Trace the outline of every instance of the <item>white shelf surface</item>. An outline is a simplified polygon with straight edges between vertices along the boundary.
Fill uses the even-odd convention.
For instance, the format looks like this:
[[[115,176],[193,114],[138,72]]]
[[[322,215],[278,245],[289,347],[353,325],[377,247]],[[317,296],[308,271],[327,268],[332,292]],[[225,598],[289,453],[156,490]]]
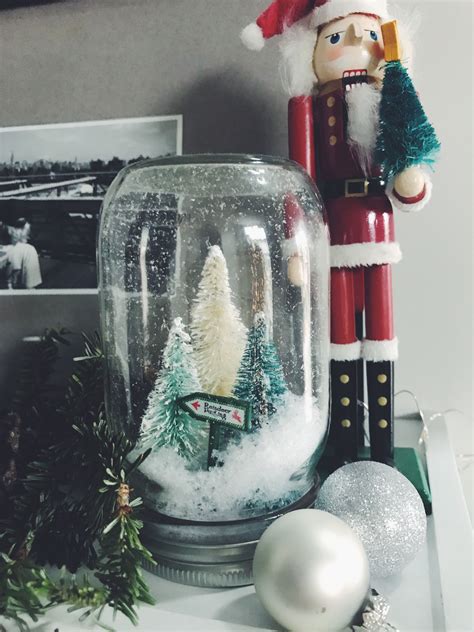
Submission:
[[[427,542],[416,559],[398,576],[385,580],[374,581],[373,586],[391,602],[390,622],[402,632],[468,632],[473,630],[472,605],[473,588],[472,529],[445,420],[439,419],[431,426],[427,457],[435,513],[429,518]],[[213,590],[177,585],[147,574],[147,580],[158,602],[155,607],[140,607],[139,632],[235,632],[253,630],[281,630],[259,604],[253,586],[229,590]],[[49,612],[48,617],[30,626],[33,632],[75,632],[81,630],[104,630],[92,622],[78,624],[72,615],[68,615],[65,606]],[[413,436],[418,438],[420,425],[400,419],[397,445],[414,445]],[[130,632],[137,629],[120,615],[114,623],[108,612],[103,619],[104,623],[113,625],[117,632]]]

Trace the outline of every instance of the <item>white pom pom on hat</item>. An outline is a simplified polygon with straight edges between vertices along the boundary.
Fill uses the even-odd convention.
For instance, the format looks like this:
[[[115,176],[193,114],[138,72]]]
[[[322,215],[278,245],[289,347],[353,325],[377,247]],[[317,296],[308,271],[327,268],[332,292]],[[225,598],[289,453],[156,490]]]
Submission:
[[[347,16],[353,13],[362,13],[376,16],[384,19],[388,19],[387,0],[276,0],[259,16],[257,20],[246,27],[241,34],[241,39],[245,46],[251,50],[260,51],[264,46],[265,40],[283,34],[285,30],[303,18],[311,15],[310,27],[315,29],[335,19]]]
[[[246,48],[253,51],[258,51],[262,50],[265,44],[265,39],[263,35],[262,29],[255,23],[251,23],[241,31],[241,40]]]

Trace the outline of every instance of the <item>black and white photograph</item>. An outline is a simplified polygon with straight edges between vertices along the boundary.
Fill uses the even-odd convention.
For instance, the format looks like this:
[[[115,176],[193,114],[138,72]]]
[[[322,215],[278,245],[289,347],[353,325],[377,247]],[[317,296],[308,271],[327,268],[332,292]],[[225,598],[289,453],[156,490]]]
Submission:
[[[128,165],[152,158],[182,154],[182,116],[167,116],[0,128],[0,292],[15,292],[22,290],[64,291],[97,290],[96,260],[96,233],[101,204],[110,185],[120,170]]]

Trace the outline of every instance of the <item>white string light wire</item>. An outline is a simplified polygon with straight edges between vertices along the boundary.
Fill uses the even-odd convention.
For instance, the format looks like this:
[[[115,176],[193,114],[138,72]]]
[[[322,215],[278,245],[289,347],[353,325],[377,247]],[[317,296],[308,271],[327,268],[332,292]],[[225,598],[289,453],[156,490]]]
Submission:
[[[469,419],[463,412],[457,409],[448,409],[442,412],[434,413],[427,419],[422,407],[419,402],[418,398],[414,392],[407,389],[403,389],[395,394],[395,398],[404,394],[408,395],[414,400],[417,410],[418,415],[422,423],[422,430],[418,441],[418,445],[427,447],[429,439],[429,429],[432,423],[438,419],[445,417],[446,415],[456,413],[465,419]],[[474,453],[457,453],[456,456],[459,460],[466,462],[461,466],[459,466],[460,471],[464,472],[474,466]],[[367,404],[359,400],[358,404],[364,408],[365,416],[366,421],[369,412],[369,408]],[[364,432],[366,440],[370,443],[370,439],[364,426]]]

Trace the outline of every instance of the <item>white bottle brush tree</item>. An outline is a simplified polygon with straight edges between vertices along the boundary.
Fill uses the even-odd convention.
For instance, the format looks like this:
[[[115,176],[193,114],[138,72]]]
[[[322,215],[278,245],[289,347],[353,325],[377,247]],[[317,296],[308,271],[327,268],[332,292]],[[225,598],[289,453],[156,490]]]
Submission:
[[[147,409],[142,421],[140,437],[141,442],[144,447],[150,447],[154,450],[163,447],[169,447],[175,450],[180,456],[189,459],[195,455],[201,450],[207,437],[207,433],[199,422],[192,419],[190,415],[181,409],[177,403],[178,399],[201,390],[189,335],[185,332],[183,323],[181,318],[176,318],[170,330],[168,340],[164,350],[163,359],[163,367],[156,380],[154,387],[149,396]]]
[[[233,302],[227,266],[223,253],[218,246],[211,246],[205,262],[192,313],[191,330],[198,372],[203,390],[210,394],[227,397],[231,395],[246,342],[246,329]]]

